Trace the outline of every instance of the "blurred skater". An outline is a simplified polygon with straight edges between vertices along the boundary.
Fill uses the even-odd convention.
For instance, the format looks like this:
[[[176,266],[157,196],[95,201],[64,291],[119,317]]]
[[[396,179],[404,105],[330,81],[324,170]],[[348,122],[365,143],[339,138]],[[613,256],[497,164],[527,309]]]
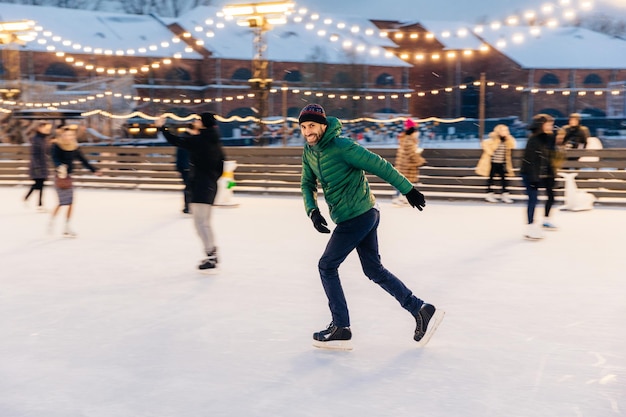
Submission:
[[[315,229],[321,233],[331,233],[317,205],[318,181],[324,192],[324,198],[330,209],[330,215],[336,225],[318,265],[321,281],[327,297],[332,319],[327,329],[313,333],[314,347],[334,349],[350,349],[351,332],[348,308],[337,269],[350,253],[356,249],[365,275],[395,298],[415,319],[414,339],[420,345],[426,344],[443,318],[444,312],[418,298],[395,276],[382,265],[379,253],[377,231],[380,219],[380,214],[364,172],[376,175],[389,183],[403,194],[411,205],[421,211],[425,205],[425,198],[411,183],[388,162],[350,139],[340,136],[342,128],[341,122],[335,117],[327,117],[322,106],[315,104],[309,104],[303,108],[299,116],[300,127],[306,142],[303,150],[301,186],[306,213],[311,220]]]
[[[97,175],[101,175],[100,171],[89,163],[81,151],[77,142],[76,125],[65,125],[57,127],[57,136],[52,142],[51,151],[51,155],[55,168],[55,189],[57,193],[59,201],[53,212],[49,222],[48,231],[52,233],[54,225],[55,219],[62,206],[67,206],[66,218],[63,233],[64,237],[75,237],[76,234],[72,228],[70,223],[73,210],[73,201],[74,191],[72,175],[73,171],[73,161],[76,159],[80,161],[84,167]]]
[[[395,168],[409,180],[413,184],[417,184],[419,176],[419,169],[426,161],[418,150],[419,142],[417,126],[413,120],[409,118],[405,121],[405,130],[398,135],[398,147],[395,159]],[[395,196],[392,200],[392,203],[399,206],[408,205],[407,201],[397,189]]]
[[[508,127],[503,124],[498,124],[485,140],[481,141],[481,145],[483,152],[475,170],[478,175],[484,176],[488,176],[486,201],[494,203],[499,201],[493,189],[496,176],[500,177],[501,187],[500,201],[506,203],[514,203],[507,190],[507,176],[513,176],[512,151],[516,145],[516,141],[510,133]]]
[[[590,135],[589,129],[581,124],[581,115],[577,113],[572,113],[569,117],[568,124],[560,129],[557,136],[557,142],[562,145],[567,149],[585,149]]]
[[[189,206],[193,216],[195,228],[202,242],[204,252],[207,256],[197,267],[202,271],[216,270],[218,263],[217,249],[211,222],[211,214],[217,191],[217,181],[222,175],[225,158],[216,120],[213,114],[208,112],[200,114],[199,119],[193,120],[193,127],[197,134],[189,134],[185,136],[174,135],[165,124],[165,118],[161,117],[155,123],[170,144],[187,149],[189,153],[190,166],[189,173],[190,202]]]
[[[556,139],[554,132],[554,118],[547,114],[539,114],[534,116],[529,128],[531,132],[525,149],[522,162],[521,173],[528,197],[527,210],[527,230],[524,237],[531,240],[543,239],[542,229],[557,230],[550,217],[552,207],[555,201],[554,190],[556,171],[553,164],[553,159],[555,151]],[[544,188],[547,196],[543,222],[535,222],[535,211],[538,201],[539,188]]]
[[[48,175],[47,140],[51,132],[52,124],[46,121],[38,122],[35,134],[31,139],[29,171],[29,176],[34,182],[24,198],[25,203],[36,189],[39,191],[38,202],[38,211],[44,211],[43,202],[43,188]]]

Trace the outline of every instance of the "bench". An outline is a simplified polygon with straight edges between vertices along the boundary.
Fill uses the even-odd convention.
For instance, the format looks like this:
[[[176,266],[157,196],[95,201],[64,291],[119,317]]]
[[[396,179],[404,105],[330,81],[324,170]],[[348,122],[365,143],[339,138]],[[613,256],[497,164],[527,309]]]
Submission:
[[[75,184],[81,187],[165,190],[178,190],[182,188],[180,177],[175,168],[175,148],[168,146],[147,147],[82,145],[81,149],[87,158],[102,170],[103,176],[95,176],[75,162]],[[300,195],[301,147],[224,147],[227,159],[237,161],[235,193]],[[423,154],[428,163],[420,169],[419,188],[428,198],[482,200],[485,196],[486,178],[477,176],[474,172],[474,168],[481,154],[481,149],[424,149]],[[626,205],[626,149],[569,150],[562,170],[576,174],[577,188],[594,194],[598,203]],[[28,175],[29,145],[0,145],[0,185],[21,185],[30,183]],[[517,149],[512,152],[516,175],[509,179],[509,191],[513,199],[525,199],[525,191],[519,173],[523,150]],[[395,190],[379,178],[368,174],[372,190],[378,197],[391,197]],[[394,162],[396,148],[369,148],[388,160]],[[563,180],[560,176],[557,180],[557,199],[563,199]]]

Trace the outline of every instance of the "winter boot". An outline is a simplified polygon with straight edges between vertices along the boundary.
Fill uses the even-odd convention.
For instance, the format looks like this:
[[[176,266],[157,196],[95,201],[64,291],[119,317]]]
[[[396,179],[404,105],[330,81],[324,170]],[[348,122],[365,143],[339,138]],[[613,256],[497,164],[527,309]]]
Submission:
[[[497,203],[499,200],[496,198],[495,193],[491,192],[489,192],[486,197],[485,200],[488,202],[493,203]]]
[[[204,272],[208,272],[215,271],[217,267],[218,263],[217,252],[217,248],[212,249],[214,250],[207,252],[207,257],[199,264],[198,269]]]
[[[313,346],[318,348],[334,350],[352,350],[351,337],[352,335],[349,327],[340,327],[336,326],[331,322],[327,329],[314,333],[313,336],[314,341]]]
[[[514,202],[514,200],[510,198],[510,196],[508,192],[504,192],[502,195],[501,201],[504,203],[505,203],[509,204]]]
[[[435,308],[433,305],[424,303],[417,314],[413,315],[416,321],[416,326],[414,334],[414,340],[418,342],[418,346],[421,347],[426,345],[443,319],[445,312]]]
[[[524,234],[525,239],[534,241],[539,240],[544,238],[543,232],[542,231],[538,224],[534,223],[530,224],[528,224],[526,233]]]

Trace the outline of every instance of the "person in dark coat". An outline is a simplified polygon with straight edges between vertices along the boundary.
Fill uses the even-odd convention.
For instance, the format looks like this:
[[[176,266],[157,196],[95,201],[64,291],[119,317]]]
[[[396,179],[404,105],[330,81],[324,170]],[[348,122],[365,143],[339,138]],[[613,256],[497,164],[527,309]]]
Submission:
[[[218,265],[217,249],[211,224],[211,211],[217,192],[217,183],[223,172],[225,158],[215,116],[207,112],[199,115],[199,119],[194,119],[193,126],[199,133],[182,136],[174,135],[165,124],[165,118],[161,117],[155,123],[166,139],[172,145],[183,148],[189,151],[190,168],[189,173],[190,207],[196,230],[202,242],[204,251],[207,256],[198,267],[202,271],[214,270]]]
[[[31,139],[29,174],[30,178],[34,181],[24,199],[25,203],[35,190],[39,190],[38,208],[41,212],[43,209],[43,202],[42,200],[44,184],[48,176],[47,139],[51,132],[52,126],[50,122],[43,121],[38,123],[35,134]]]
[[[542,229],[555,230],[557,229],[550,219],[551,208],[555,200],[554,189],[556,170],[553,164],[553,160],[556,147],[556,138],[554,132],[554,118],[546,114],[539,114],[534,116],[529,128],[531,132],[525,148],[521,169],[521,174],[528,196],[527,214],[528,228],[525,237],[531,240],[537,240],[543,238]],[[535,209],[538,202],[539,188],[545,188],[547,197],[543,222],[535,222]]]
[[[62,206],[67,206],[66,220],[63,235],[66,237],[75,237],[76,234],[71,227],[70,222],[73,209],[73,200],[74,188],[71,180],[66,184],[62,185],[62,180],[70,178],[74,168],[73,164],[74,160],[79,160],[83,166],[97,175],[101,175],[101,172],[95,167],[91,165],[80,150],[76,137],[76,125],[62,125],[57,128],[58,135],[52,142],[51,151],[51,155],[55,168],[55,189],[59,198],[59,202],[53,212],[49,224],[48,229],[51,234],[54,225],[54,221],[58,213]]]
[[[558,142],[563,145],[567,149],[582,149],[586,148],[588,139],[590,135],[589,129],[581,124],[581,115],[577,113],[572,113],[569,117],[568,125],[564,126],[559,130],[557,138]]]

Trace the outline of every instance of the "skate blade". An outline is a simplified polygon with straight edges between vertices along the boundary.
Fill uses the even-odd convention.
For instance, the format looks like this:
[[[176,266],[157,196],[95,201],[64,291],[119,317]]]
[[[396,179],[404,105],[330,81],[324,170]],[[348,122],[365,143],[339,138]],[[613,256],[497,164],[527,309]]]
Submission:
[[[532,241],[539,241],[543,239],[545,237],[536,237],[525,235],[524,238],[525,240]]]
[[[428,326],[425,334],[421,340],[417,342],[417,347],[423,347],[428,343],[430,339],[437,329],[439,325],[443,319],[445,314],[445,311],[437,309],[428,324]]]
[[[218,268],[211,268],[209,269],[198,269],[199,272],[204,275],[217,275],[218,273]]]
[[[69,239],[73,239],[77,237],[77,235],[75,234],[65,234],[65,233],[61,236],[64,238]]]
[[[351,340],[335,340],[326,342],[322,341],[314,340],[312,345],[317,348],[326,350],[345,351],[351,351],[353,348]]]

